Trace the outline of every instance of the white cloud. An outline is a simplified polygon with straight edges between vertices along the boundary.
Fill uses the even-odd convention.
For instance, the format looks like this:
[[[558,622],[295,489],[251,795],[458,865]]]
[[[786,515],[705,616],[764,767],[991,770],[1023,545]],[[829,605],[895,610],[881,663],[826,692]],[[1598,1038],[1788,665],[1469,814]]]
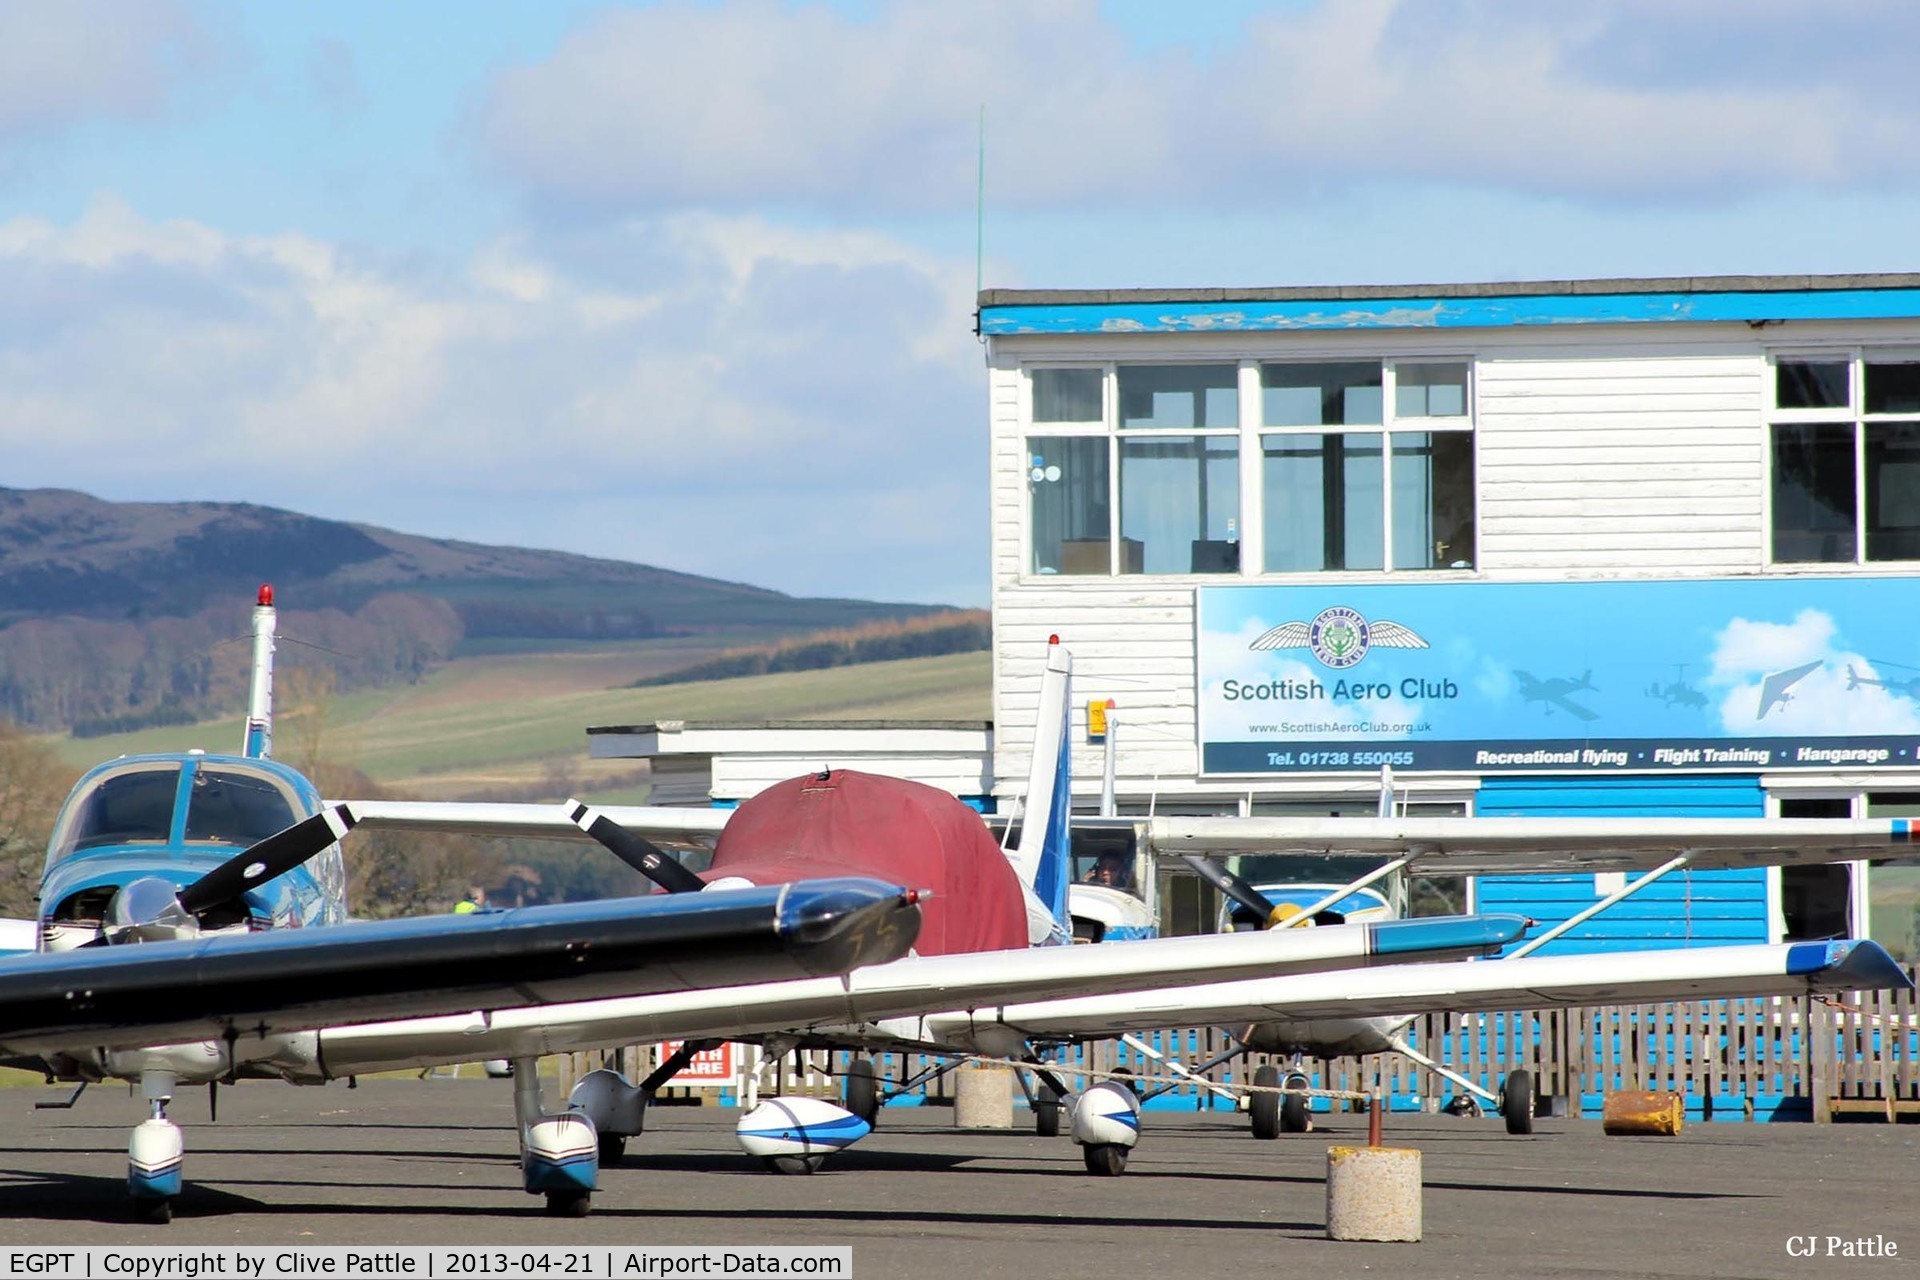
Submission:
[[[54,130],[96,117],[145,118],[161,112],[184,73],[205,57],[206,37],[182,5],[161,0],[122,4],[111,0],[59,0],[58,4],[29,2],[0,5],[0,142],[36,131]]]
[[[1216,206],[1221,200],[1301,201],[1334,186],[1435,181],[1595,199],[1715,200],[1755,190],[1911,183],[1920,172],[1915,84],[1897,60],[1920,33],[1920,9],[1890,0],[1813,7],[1781,0],[1596,0],[1576,11],[1519,0],[1337,0],[1260,15],[1220,57],[1200,59],[1178,46],[1143,52],[1102,16],[1097,0],[984,0],[968,5],[881,3],[864,19],[813,5],[746,0],[726,5],[671,4],[593,14],[547,58],[500,74],[470,122],[480,151],[497,171],[542,205],[603,210],[764,204],[872,211],[969,209],[973,202],[978,111],[987,108],[989,201],[999,208]]]
[[[968,272],[867,234],[803,232],[690,215],[599,230],[590,246],[527,238],[494,244],[452,269],[368,260],[306,236],[233,237],[199,224],[147,221],[118,201],[101,200],[71,226],[24,219],[0,224],[0,438],[11,486],[62,485],[120,498],[239,498],[446,536],[566,547],[808,592],[874,593],[920,599],[982,594],[986,516],[978,354],[967,332]]]
[[[1821,610],[1802,609],[1789,624],[1735,618],[1717,637],[1708,683],[1723,687],[1718,711],[1724,731],[1742,737],[1777,735],[1838,736],[1920,733],[1920,702],[1875,682],[1881,678],[1870,659],[1843,646],[1834,618]],[[1784,677],[1811,663],[1814,668],[1788,682]],[[1777,677],[1767,699],[1769,677]]]

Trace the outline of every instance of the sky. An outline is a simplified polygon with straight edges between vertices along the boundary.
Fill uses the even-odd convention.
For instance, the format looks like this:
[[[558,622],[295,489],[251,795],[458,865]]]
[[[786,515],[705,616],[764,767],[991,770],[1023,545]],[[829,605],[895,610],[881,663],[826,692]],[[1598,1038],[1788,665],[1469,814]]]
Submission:
[[[75,488],[111,499],[248,501],[419,533],[635,560],[796,593],[978,605],[988,601],[986,371],[971,325],[977,280],[989,287],[1245,286],[1912,270],[1920,201],[1920,81],[1905,63],[1920,34],[1920,6],[1895,0],[1214,0],[943,0],[388,1],[0,0],[0,486]]]

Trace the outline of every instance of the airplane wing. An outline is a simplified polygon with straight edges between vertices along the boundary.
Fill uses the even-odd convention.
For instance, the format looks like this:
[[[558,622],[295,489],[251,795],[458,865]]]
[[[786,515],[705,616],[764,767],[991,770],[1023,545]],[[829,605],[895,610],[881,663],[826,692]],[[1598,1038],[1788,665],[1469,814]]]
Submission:
[[[0,1054],[32,1055],[76,1047],[118,1048],[300,1030],[382,1017],[435,1015],[647,992],[673,993],[838,973],[858,964],[893,960],[906,952],[919,926],[914,894],[875,880],[844,878],[758,888],[553,905],[506,911],[83,948],[0,959]]]
[[[1599,718],[1598,714],[1564,696],[1555,696],[1549,699],[1552,703],[1580,720],[1590,722]]]
[[[974,1008],[1016,1000],[1161,988],[1256,974],[1301,973],[1398,963],[1413,958],[1485,952],[1500,938],[1519,936],[1528,922],[1515,915],[1390,921],[1380,923],[908,958],[855,971],[844,977],[578,1003],[477,1015],[396,1021],[323,1030],[319,1047],[327,1072],[336,1076],[496,1057],[534,1056],[667,1040],[805,1034],[816,1028],[847,1028],[949,1008]]]
[[[1920,857],[1920,821],[1901,818],[1851,819],[1434,818],[1239,818],[1157,817],[1146,821],[1149,845],[1161,857],[1276,852],[1323,855],[1373,861],[1411,854],[1422,873],[1463,874],[1582,873],[1652,869],[1679,854],[1690,854],[1694,870]]]
[[[38,921],[21,919],[5,918],[0,920],[0,955],[19,952],[32,952],[38,948],[40,929]]]
[[[1202,1025],[1243,1026],[1259,1022],[1380,1017],[1438,1012],[1469,1012],[1785,995],[1913,987],[1911,979],[1883,948],[1869,940],[1749,945],[1383,967],[1357,973],[1304,975],[1205,985],[1176,990],[1057,1000],[942,1014],[926,1019],[925,1034],[935,1041],[963,1040],[989,1027],[1010,1028],[1037,1040],[1108,1038],[1125,1032]]]
[[[349,814],[357,828],[367,831],[426,831],[469,835],[549,838],[591,842],[591,838],[570,817],[574,804],[540,804],[354,800],[335,802]],[[679,807],[595,805],[595,812],[624,828],[662,845],[710,848],[732,814],[732,810]]]

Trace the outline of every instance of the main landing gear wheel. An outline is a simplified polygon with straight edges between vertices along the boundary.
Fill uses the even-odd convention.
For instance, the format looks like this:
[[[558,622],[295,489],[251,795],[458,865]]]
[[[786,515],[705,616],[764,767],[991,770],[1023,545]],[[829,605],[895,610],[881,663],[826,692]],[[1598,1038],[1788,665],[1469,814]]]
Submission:
[[[598,1140],[599,1163],[601,1167],[617,1167],[623,1162],[626,1146],[626,1136],[608,1133],[599,1133]]]
[[[568,1191],[549,1191],[546,1196],[546,1212],[549,1216],[571,1218],[581,1218],[589,1215],[591,1204],[591,1193],[584,1191],[570,1190]]]
[[[1281,1094],[1280,1125],[1282,1131],[1288,1133],[1307,1133],[1311,1128],[1308,1098],[1300,1093]],[[1288,1088],[1307,1088],[1311,1083],[1306,1076],[1297,1073],[1287,1077],[1285,1083]]]
[[[788,1155],[766,1156],[762,1158],[764,1166],[771,1172],[789,1175],[808,1175],[814,1173],[824,1161],[824,1153],[811,1155]]]
[[[172,1198],[137,1198],[132,1201],[134,1220],[140,1223],[152,1225],[166,1225],[172,1221]]]
[[[1508,1134],[1519,1136],[1533,1133],[1534,1106],[1534,1084],[1531,1072],[1524,1069],[1517,1069],[1506,1075],[1502,1090],[1501,1111]]]
[[[1062,1105],[1060,1097],[1051,1087],[1042,1082],[1038,1086],[1032,1103],[1036,1136],[1055,1137],[1060,1134]]]
[[[1128,1148],[1115,1144],[1090,1144],[1083,1147],[1084,1161],[1089,1172],[1095,1176],[1114,1177],[1123,1174],[1128,1156]]]
[[[862,1057],[850,1060],[843,1081],[843,1102],[846,1110],[857,1116],[871,1127],[875,1126],[881,1106],[880,1089],[875,1066],[871,1059]]]
[[[1283,1095],[1272,1092],[1253,1092],[1248,1100],[1252,1134],[1257,1140],[1276,1140],[1282,1131],[1281,1118]],[[1281,1074],[1278,1068],[1268,1065],[1256,1068],[1252,1083],[1262,1089],[1278,1088],[1281,1081]]]

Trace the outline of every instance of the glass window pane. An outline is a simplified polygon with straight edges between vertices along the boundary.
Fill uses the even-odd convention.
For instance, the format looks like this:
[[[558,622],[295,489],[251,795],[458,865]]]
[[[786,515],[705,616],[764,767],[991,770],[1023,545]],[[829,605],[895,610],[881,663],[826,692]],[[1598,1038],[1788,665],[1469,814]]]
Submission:
[[[1435,363],[1413,364],[1396,364],[1396,417],[1458,417],[1466,415],[1467,364],[1463,363]]]
[[[1920,363],[1912,362],[1866,363],[1863,371],[1865,412],[1869,414],[1920,414]]]
[[[1920,866],[1885,866],[1877,864],[1870,869],[1868,923],[1870,936],[1888,949],[1902,964],[1913,964],[1920,955]],[[1920,817],[1920,792],[1869,792],[1865,811],[1869,817]]]
[[[165,843],[170,837],[180,771],[177,763],[150,767],[137,767],[104,776],[92,784],[90,792],[68,808],[65,826],[52,843],[49,863],[73,851],[105,845],[140,843]]]
[[[1871,561],[1920,559],[1920,423],[1875,424],[1865,427],[1866,505],[1866,558]]]
[[[1233,428],[1238,426],[1237,367],[1233,365],[1161,366],[1123,365],[1117,371],[1121,427],[1125,429],[1166,429]]]
[[[1393,569],[1471,568],[1473,564],[1475,503],[1472,436],[1465,431],[1392,434],[1393,516]]]
[[[1369,425],[1383,422],[1383,372],[1378,362],[1261,365],[1263,425],[1272,426]]]
[[[1238,441],[1236,437],[1133,437],[1120,442],[1120,472],[1122,572],[1159,574],[1201,572],[1238,572]]]
[[[196,771],[191,786],[184,840],[249,846],[294,824],[296,817],[291,799],[279,786],[261,776],[233,771],[216,771],[203,766]]]
[[[1843,361],[1782,360],[1776,362],[1776,405],[1782,409],[1845,408],[1849,406],[1848,387],[1849,362]]]
[[[1773,559],[1779,562],[1852,562],[1855,557],[1855,526],[1854,439],[1851,425],[1775,425],[1772,429],[1773,477]]]
[[[1033,421],[1044,423],[1097,423],[1103,420],[1101,394],[1102,372],[1097,369],[1035,369],[1031,371],[1033,395]]]
[[[1384,569],[1382,436],[1377,433],[1263,437],[1263,468],[1265,571],[1272,572]]]
[[[1031,550],[1030,572],[1041,574],[1106,574],[1110,572],[1108,436],[1089,437],[1030,437],[1028,443]]]

